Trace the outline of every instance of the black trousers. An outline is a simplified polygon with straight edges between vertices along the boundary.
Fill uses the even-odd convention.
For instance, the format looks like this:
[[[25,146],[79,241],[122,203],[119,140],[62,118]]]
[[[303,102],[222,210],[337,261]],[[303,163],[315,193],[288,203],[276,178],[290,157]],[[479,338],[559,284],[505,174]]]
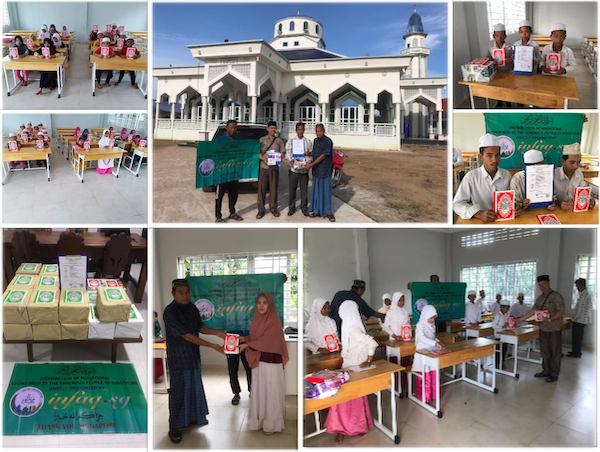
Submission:
[[[572,329],[572,354],[577,356],[581,356],[581,347],[583,339],[584,333],[584,329],[586,325],[584,324],[573,322]]]
[[[113,76],[113,71],[111,70],[103,71],[97,70],[96,73],[96,79],[98,84],[101,84],[101,81],[103,72],[105,72],[107,73],[106,82],[108,84],[112,78]]]
[[[560,372],[562,350],[561,331],[553,331],[549,332],[539,330],[539,338],[543,370],[544,374],[553,377],[558,377]]]
[[[238,197],[239,181],[233,181],[220,184],[216,185],[216,193],[215,197],[216,201],[216,207],[215,211],[216,215],[216,219],[221,219],[222,215],[221,211],[223,198],[225,193],[228,192],[229,207],[230,215],[237,213],[235,207]]]
[[[136,76],[135,75],[135,71],[128,71],[130,75],[132,85],[135,85]],[[121,83],[126,71],[120,71],[118,81],[118,83]]]
[[[230,381],[230,385],[233,393],[237,394],[241,393],[241,388],[239,383],[238,374],[239,365],[240,357],[243,365],[246,372],[247,378],[248,392],[252,391],[251,390],[251,368],[250,368],[246,358],[245,353],[239,354],[227,354],[228,369]]]
[[[301,212],[308,212],[308,184],[309,178],[308,173],[296,173],[290,170],[289,173],[289,210],[291,211],[295,210],[296,196],[297,188],[300,184],[301,202]]]

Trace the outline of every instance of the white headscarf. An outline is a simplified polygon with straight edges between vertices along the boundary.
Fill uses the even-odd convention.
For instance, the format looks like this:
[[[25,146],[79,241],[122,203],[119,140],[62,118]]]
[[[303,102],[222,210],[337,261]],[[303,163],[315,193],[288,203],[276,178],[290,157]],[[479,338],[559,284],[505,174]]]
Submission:
[[[55,46],[58,47],[62,47],[63,45],[61,38],[59,33],[54,33],[52,36],[52,41],[55,42],[54,39],[56,38],[58,41],[58,43],[55,43]]]
[[[102,136],[99,141],[98,144],[100,148],[104,148],[108,147],[110,139],[109,137],[105,137],[106,132],[107,133],[110,133],[109,129],[104,129]]]
[[[325,344],[324,336],[334,334],[337,338],[337,329],[335,321],[332,318],[321,315],[321,310],[326,302],[328,301],[322,298],[316,298],[313,303],[309,320],[306,327],[306,335],[308,340],[320,346]],[[321,348],[326,348],[326,346],[322,346]]]
[[[410,321],[408,313],[405,309],[398,306],[398,301],[405,295],[401,292],[395,292],[392,298],[392,302],[390,308],[387,313],[384,322],[384,328],[387,332],[391,330],[394,334],[399,336],[402,332],[401,327],[410,325]]]
[[[423,309],[420,316],[417,326],[417,330],[421,331],[425,337],[435,340],[435,336],[436,330],[435,323],[429,323],[428,320],[430,318],[437,315],[437,311],[435,307],[431,305],[426,305]]]
[[[365,335],[366,331],[360,315],[357,303],[352,300],[346,300],[341,304],[338,312],[342,322],[341,321],[342,346],[343,350],[349,350],[349,342],[350,332],[355,329],[357,329]]]

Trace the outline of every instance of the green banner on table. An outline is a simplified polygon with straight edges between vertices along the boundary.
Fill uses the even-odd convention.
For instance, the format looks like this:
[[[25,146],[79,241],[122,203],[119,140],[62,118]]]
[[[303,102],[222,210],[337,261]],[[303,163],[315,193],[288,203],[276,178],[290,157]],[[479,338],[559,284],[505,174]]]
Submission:
[[[242,179],[258,178],[259,166],[259,140],[227,140],[225,141],[198,142],[197,149],[196,174],[196,188],[200,188]]]
[[[187,277],[192,297],[192,301],[198,309],[205,325],[211,328],[227,331],[240,331],[244,335],[248,334],[258,294],[262,292],[268,292],[272,294],[277,312],[283,325],[283,274],[259,274],[197,277]]]
[[[3,417],[3,435],[21,435],[125,433],[147,433],[147,403],[135,370],[132,364],[74,363],[46,363],[42,364],[15,364],[4,400]]]
[[[576,113],[485,113],[486,132],[498,136],[501,148],[501,160],[499,167],[507,169],[522,169],[524,164],[523,155],[526,151],[534,148],[544,153],[546,163],[553,163],[557,166],[561,166],[561,160],[562,150],[565,145],[576,143],[581,143],[582,129],[585,115]]]
[[[466,283],[448,282],[449,283],[421,282],[412,282],[411,286],[412,310],[412,319],[413,323],[417,323],[419,319],[420,315],[415,306],[417,301],[422,298],[428,301],[428,304],[432,305],[436,308],[438,316],[436,321],[443,321],[455,319],[464,318],[466,299],[465,295],[466,291]]]

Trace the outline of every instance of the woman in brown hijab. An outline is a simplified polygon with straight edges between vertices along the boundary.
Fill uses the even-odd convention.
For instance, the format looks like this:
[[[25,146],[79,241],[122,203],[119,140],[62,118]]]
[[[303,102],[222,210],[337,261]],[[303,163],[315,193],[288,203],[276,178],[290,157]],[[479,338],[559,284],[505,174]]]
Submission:
[[[252,318],[249,336],[245,338],[245,343],[240,346],[240,353],[245,351],[247,360],[252,370],[252,383],[249,413],[249,430],[262,430],[267,435],[283,431],[285,422],[285,396],[283,368],[289,359],[281,322],[275,307],[273,297],[270,293],[265,292],[258,295],[254,314]]]

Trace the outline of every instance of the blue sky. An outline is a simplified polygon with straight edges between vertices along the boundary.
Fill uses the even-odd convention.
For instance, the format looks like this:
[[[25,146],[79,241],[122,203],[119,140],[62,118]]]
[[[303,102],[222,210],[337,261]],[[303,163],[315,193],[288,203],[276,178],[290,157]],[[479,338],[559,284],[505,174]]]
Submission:
[[[297,14],[298,7],[301,14],[315,18],[323,24],[323,37],[328,50],[350,57],[365,56],[368,52],[371,56],[399,54],[406,44],[403,39],[409,18],[413,12],[413,3],[339,3],[335,4],[297,3],[246,3],[242,4],[228,3],[219,4],[209,3],[154,3],[154,33],[153,37],[154,67],[183,66],[195,66],[199,62],[192,57],[187,45],[223,42],[226,38],[232,41],[262,39],[268,42],[273,36],[273,29],[275,22],[285,16]],[[427,34],[426,45],[432,50],[428,60],[429,77],[447,76],[447,3],[417,3],[417,10],[423,21],[424,29]]]

